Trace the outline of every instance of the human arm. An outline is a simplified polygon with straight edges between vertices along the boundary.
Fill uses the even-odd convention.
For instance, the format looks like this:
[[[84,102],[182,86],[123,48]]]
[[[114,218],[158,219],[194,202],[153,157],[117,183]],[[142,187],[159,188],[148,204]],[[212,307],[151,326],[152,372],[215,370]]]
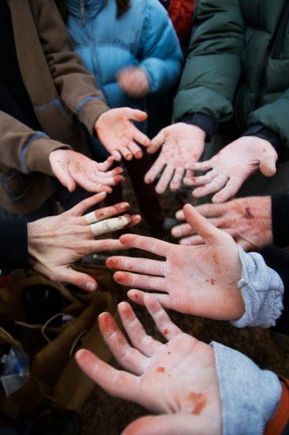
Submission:
[[[189,335],[182,332],[170,319],[154,298],[146,296],[145,305],[159,331],[167,342],[162,343],[147,334],[128,303],[119,303],[118,310],[125,330],[132,344],[129,344],[109,313],[102,313],[99,318],[99,325],[103,336],[114,356],[124,370],[117,370],[86,350],[77,351],[76,357],[78,364],[87,375],[111,395],[135,402],[159,415],[143,417],[133,422],[124,430],[123,434],[144,435],[148,433],[155,435],[221,434],[225,435],[242,433],[258,435],[264,433],[265,426],[272,416],[280,401],[282,387],[276,375],[268,371],[261,370],[245,356],[234,350],[213,342],[211,346],[201,342]]]
[[[99,236],[108,232],[139,223],[140,219],[138,215],[118,217],[119,225],[114,219],[110,225],[110,218],[126,212],[129,206],[129,203],[122,203],[112,206],[98,209],[93,213],[83,216],[86,210],[94,206],[104,199],[106,195],[105,193],[100,193],[89,198],[83,201],[68,211],[56,216],[47,217],[28,224],[28,250],[33,268],[53,280],[70,283],[89,291],[95,290],[97,284],[93,278],[86,274],[75,271],[71,266],[82,258],[83,256],[98,252],[123,249],[123,245],[118,240],[112,239],[101,239],[95,240],[96,235]]]
[[[74,51],[65,26],[55,4],[52,0],[33,0],[34,8],[37,12],[36,23],[43,50],[54,82],[62,100],[87,128],[91,135],[96,134],[103,144],[116,160],[120,160],[122,156],[130,160],[134,156],[143,154],[137,142],[141,145],[147,146],[151,143],[148,138],[135,127],[132,121],[142,121],[146,119],[146,113],[128,108],[109,109],[102,94],[96,87],[95,78],[84,68]]]

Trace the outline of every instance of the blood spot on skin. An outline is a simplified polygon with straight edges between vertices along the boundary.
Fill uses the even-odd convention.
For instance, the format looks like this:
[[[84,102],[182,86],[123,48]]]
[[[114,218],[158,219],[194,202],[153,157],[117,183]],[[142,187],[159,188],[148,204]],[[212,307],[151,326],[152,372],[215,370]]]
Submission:
[[[125,282],[126,278],[126,277],[124,273],[118,273],[117,276],[115,276],[116,281],[119,283]]]
[[[200,415],[205,407],[207,402],[206,396],[202,393],[197,393],[191,392],[188,398],[191,403],[192,403],[194,408],[193,409],[192,414],[195,415]]]
[[[164,337],[165,336],[169,335],[169,330],[166,328],[165,328],[162,333],[163,333]]]
[[[107,315],[103,315],[100,320],[102,328],[102,329],[106,332],[110,331],[115,330],[115,325],[114,320],[110,317],[112,316]]]
[[[165,367],[158,367],[156,370],[156,372],[160,373],[164,373],[165,371]]]
[[[106,263],[107,267],[112,268],[116,268],[117,266],[117,260],[111,259],[107,259]]]
[[[212,284],[210,285],[215,285],[216,280],[213,278],[209,279],[207,279],[206,282]]]
[[[217,266],[219,264],[219,260],[217,254],[215,253],[213,253],[212,256],[214,262]]]
[[[100,211],[96,213],[98,219],[103,219],[104,217],[104,213]]]
[[[254,218],[254,216],[251,212],[250,208],[248,207],[246,207],[245,210],[245,216],[244,214],[245,219],[250,220]]]
[[[129,206],[128,205],[127,203],[123,203],[115,205],[115,210],[118,211],[122,211]]]

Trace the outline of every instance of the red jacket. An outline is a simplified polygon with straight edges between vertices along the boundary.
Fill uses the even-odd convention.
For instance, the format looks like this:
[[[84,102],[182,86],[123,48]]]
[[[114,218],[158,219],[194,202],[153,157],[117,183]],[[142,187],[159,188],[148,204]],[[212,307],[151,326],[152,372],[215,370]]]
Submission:
[[[187,45],[191,33],[192,27],[192,20],[196,5],[196,0],[171,0],[169,6],[168,11],[173,23],[182,45]]]

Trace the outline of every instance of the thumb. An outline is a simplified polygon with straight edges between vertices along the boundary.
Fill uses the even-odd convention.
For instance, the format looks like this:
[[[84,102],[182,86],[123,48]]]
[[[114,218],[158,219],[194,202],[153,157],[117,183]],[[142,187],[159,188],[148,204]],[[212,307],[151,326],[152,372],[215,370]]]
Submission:
[[[178,434],[187,435],[192,435],[195,433],[201,434],[196,426],[196,433],[193,426],[194,421],[194,417],[187,414],[170,414],[172,415],[149,416],[143,417],[136,420],[129,425],[122,433],[122,435],[174,435]]]
[[[57,281],[68,283],[76,286],[86,291],[91,291],[89,292],[96,290],[97,286],[97,284],[95,280],[89,275],[84,273],[79,272],[71,268],[67,267],[62,270],[57,276]]]
[[[259,167],[260,171],[264,176],[269,177],[274,176],[276,173],[276,166],[277,156],[276,152],[273,156],[271,153],[271,155],[263,157],[260,161]]]
[[[151,141],[151,146],[148,147],[147,150],[148,153],[151,154],[155,153],[165,142],[166,140],[166,134],[163,128]]]
[[[197,212],[195,208],[189,204],[186,204],[183,209],[184,213],[184,216],[186,220],[195,231],[203,240],[206,244],[215,244],[223,241],[223,238],[227,236],[226,233],[218,229],[213,225],[205,218]]]
[[[134,109],[128,109],[127,112],[127,116],[132,120],[139,122],[145,121],[146,120],[148,116],[146,112],[140,110]]]

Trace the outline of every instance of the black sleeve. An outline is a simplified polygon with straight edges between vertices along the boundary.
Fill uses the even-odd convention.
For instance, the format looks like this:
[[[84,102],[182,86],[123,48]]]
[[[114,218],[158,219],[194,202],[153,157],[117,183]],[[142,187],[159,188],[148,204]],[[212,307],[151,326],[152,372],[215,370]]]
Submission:
[[[29,263],[28,249],[27,232],[27,223],[24,219],[12,218],[0,218],[0,268],[4,269],[20,267],[28,267]]]
[[[276,322],[276,326],[272,329],[283,334],[289,335],[289,254],[285,251],[275,246],[270,246],[259,252],[263,257],[267,265],[278,273],[283,282],[284,288],[284,293],[283,302],[284,308],[282,314]]]
[[[281,247],[289,246],[289,194],[272,194],[272,225],[273,241],[274,245]]]
[[[201,128],[206,134],[206,141],[209,141],[213,135],[214,135],[218,128],[218,121],[214,118],[213,117],[203,113],[196,113],[192,115],[186,115],[179,119],[178,122],[183,122],[191,125],[195,125]]]

